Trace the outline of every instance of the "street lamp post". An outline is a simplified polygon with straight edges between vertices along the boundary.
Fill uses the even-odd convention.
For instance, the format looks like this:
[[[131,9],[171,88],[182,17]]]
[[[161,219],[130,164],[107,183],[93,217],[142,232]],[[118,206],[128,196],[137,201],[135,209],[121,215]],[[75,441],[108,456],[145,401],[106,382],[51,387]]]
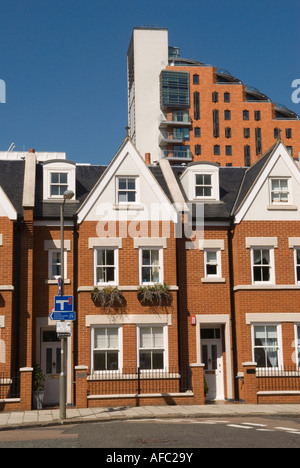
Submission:
[[[66,338],[62,336],[61,341],[61,362],[60,385],[60,419],[66,419],[66,379],[65,358]],[[60,219],[61,241],[61,286],[60,295],[63,296],[64,294],[64,206],[66,201],[71,199],[74,195],[73,191],[68,190],[63,193],[63,202],[60,207]]]

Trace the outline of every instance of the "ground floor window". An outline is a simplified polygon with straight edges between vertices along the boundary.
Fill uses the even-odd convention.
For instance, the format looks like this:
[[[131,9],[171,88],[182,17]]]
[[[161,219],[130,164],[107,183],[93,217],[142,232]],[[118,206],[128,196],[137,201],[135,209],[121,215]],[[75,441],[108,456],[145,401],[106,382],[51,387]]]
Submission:
[[[96,371],[112,371],[120,369],[120,328],[116,327],[95,327],[92,331],[92,368]]]
[[[275,368],[279,367],[280,361],[279,330],[279,326],[275,325],[253,325],[253,350],[254,360],[257,364],[257,368]]]
[[[144,327],[138,327],[139,349],[139,368],[146,370],[164,369],[166,365],[166,346],[165,327],[157,327],[148,326]]]

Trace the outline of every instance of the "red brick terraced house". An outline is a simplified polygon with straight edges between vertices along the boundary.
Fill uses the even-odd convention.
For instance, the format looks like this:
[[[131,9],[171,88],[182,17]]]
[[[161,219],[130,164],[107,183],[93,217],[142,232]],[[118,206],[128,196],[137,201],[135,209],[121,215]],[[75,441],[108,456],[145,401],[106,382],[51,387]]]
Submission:
[[[280,139],[251,167],[220,167],[217,163],[200,161],[184,165],[173,165],[165,158],[154,164],[146,164],[128,136],[108,166],[80,165],[68,160],[64,153],[0,153],[0,247],[2,251],[0,297],[0,409],[31,408],[31,380],[33,364],[40,364],[46,375],[44,405],[55,405],[59,402],[60,342],[57,337],[55,321],[50,318],[61,272],[60,208],[65,190],[72,190],[75,196],[65,204],[64,234],[64,262],[65,294],[74,296],[76,319],[72,324],[72,336],[67,339],[66,356],[67,382],[67,404],[79,406],[204,403],[204,377],[207,385],[206,398],[210,400],[239,400],[256,403],[270,401],[300,401],[298,358],[300,323],[300,227],[299,223],[300,177],[299,168]],[[21,381],[14,378],[20,371]]]

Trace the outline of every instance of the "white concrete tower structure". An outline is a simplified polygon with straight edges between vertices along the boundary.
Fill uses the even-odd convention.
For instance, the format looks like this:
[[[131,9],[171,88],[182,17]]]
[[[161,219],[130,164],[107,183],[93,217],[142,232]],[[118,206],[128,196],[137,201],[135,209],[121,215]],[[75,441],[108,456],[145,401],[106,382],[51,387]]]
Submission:
[[[160,74],[168,65],[168,30],[157,28],[143,28],[134,28],[127,56],[128,70],[128,116],[129,134],[133,142],[140,153],[144,158],[146,153],[151,153],[151,162],[161,159],[161,149],[159,145],[159,139],[160,135],[159,126],[160,122],[163,117],[160,102]]]

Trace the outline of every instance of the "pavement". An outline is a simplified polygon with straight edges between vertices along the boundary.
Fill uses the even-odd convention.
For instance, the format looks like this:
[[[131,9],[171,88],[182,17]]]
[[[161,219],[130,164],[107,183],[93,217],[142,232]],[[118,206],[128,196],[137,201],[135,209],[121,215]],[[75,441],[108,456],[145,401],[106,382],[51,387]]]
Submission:
[[[248,405],[235,403],[233,404],[227,403],[225,404],[191,405],[191,406],[180,405],[176,406],[157,406],[88,408],[84,409],[74,408],[67,408],[67,417],[64,421],[60,419],[60,412],[59,408],[27,411],[4,412],[0,413],[0,431],[6,430],[23,428],[53,426],[63,424],[75,424],[87,422],[99,422],[117,420],[131,420],[163,418],[209,418],[254,416],[267,417],[272,416],[289,417],[300,418],[300,404],[296,404]]]

